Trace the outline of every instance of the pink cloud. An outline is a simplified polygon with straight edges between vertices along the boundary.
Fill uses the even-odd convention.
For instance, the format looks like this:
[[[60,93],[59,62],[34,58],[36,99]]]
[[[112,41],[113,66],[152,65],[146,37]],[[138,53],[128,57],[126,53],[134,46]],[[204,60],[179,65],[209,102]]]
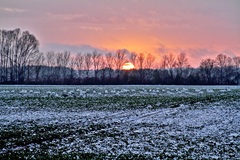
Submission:
[[[177,53],[183,51],[185,51],[192,61],[197,61],[203,57],[210,56],[214,57],[218,52],[225,52],[230,55],[239,54],[240,48],[240,21],[239,17],[240,13],[240,0],[234,0],[229,1],[223,0],[213,0],[209,1],[195,0],[173,0],[169,1],[163,0],[85,0],[78,1],[72,0],[67,1],[63,0],[43,0],[39,1],[25,0],[17,1],[13,0],[1,1],[0,17],[1,19],[0,28],[6,29],[11,28],[20,28],[28,30],[39,37],[41,44],[46,43],[59,43],[69,45],[77,45],[88,44],[99,48],[103,47],[111,49],[118,49],[115,47],[120,47],[124,48],[131,47],[136,49],[140,48],[144,51],[148,51],[157,54],[171,52]]]

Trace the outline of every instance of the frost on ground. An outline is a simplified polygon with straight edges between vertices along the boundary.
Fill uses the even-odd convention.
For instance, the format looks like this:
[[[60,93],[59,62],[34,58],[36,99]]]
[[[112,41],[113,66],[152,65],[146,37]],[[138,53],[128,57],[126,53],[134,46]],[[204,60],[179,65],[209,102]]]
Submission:
[[[43,157],[76,159],[89,158],[112,159],[136,158],[150,159],[175,158],[184,159],[188,158],[193,159],[240,159],[240,96],[238,87],[217,86],[213,87],[183,86],[102,86],[98,87],[82,86],[77,87],[73,86],[68,87],[56,86],[45,87],[23,86],[12,87],[8,86],[0,88],[0,157],[4,158],[16,156],[33,159]]]

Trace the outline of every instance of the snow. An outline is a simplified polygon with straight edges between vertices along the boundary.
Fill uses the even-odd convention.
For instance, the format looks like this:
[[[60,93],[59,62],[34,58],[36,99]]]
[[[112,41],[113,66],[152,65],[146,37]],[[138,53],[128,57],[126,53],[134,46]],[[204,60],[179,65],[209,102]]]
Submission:
[[[30,107],[21,105],[24,97],[32,97],[36,96],[40,98],[48,96],[58,97],[63,94],[74,95],[90,97],[121,96],[143,96],[155,94],[155,96],[167,95],[170,96],[197,96],[200,94],[225,94],[238,90],[238,87],[218,86],[211,87],[187,86],[109,86],[92,87],[86,86],[76,88],[72,86],[68,87],[63,87],[51,86],[46,88],[22,86],[18,88],[7,86],[1,89],[0,98],[0,131],[7,130],[13,126],[18,126],[30,131],[35,126],[42,128],[49,126],[54,126],[57,128],[48,133],[67,133],[64,137],[43,141],[49,146],[48,153],[55,154],[59,152],[68,154],[73,152],[94,153],[103,153],[108,155],[133,154],[142,154],[157,159],[161,154],[164,158],[173,156],[185,158],[228,159],[236,159],[240,158],[240,106],[240,102],[236,101],[229,103],[222,101],[218,101],[209,103],[181,104],[177,108],[160,107],[164,105],[159,102],[155,103],[158,109],[147,103],[145,108],[141,108],[120,110],[92,110],[77,108],[55,108],[50,106],[38,107]],[[25,146],[16,146],[9,143],[4,148],[0,148],[0,153],[6,153],[10,150],[14,151],[29,147],[33,153],[35,149],[41,149],[41,144],[31,143]],[[4,101],[4,98],[15,97],[23,97],[13,106],[8,104],[8,100]],[[32,136],[40,134],[33,131]]]

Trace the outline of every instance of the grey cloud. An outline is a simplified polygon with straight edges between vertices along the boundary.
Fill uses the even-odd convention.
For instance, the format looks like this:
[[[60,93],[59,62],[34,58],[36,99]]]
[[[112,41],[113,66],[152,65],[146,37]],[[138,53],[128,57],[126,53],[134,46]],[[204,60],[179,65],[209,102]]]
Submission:
[[[91,46],[92,45],[83,44],[85,45],[71,45],[65,44],[53,43],[49,43],[44,45],[40,49],[45,52],[48,51],[57,51],[55,52],[67,51],[75,53],[79,53],[79,52],[83,53],[94,52],[92,51],[96,50],[102,53],[106,53],[107,51],[107,50]]]
[[[1,8],[2,11],[13,13],[20,13],[25,12],[28,10],[16,8],[12,8],[4,7],[6,8]]]

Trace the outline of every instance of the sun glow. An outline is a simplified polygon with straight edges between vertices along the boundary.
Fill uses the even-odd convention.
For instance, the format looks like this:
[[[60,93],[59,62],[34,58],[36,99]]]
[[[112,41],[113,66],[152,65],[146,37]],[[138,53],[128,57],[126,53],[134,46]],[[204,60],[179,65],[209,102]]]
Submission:
[[[122,68],[124,70],[130,70],[135,68],[133,64],[128,62],[129,63],[125,63]]]

